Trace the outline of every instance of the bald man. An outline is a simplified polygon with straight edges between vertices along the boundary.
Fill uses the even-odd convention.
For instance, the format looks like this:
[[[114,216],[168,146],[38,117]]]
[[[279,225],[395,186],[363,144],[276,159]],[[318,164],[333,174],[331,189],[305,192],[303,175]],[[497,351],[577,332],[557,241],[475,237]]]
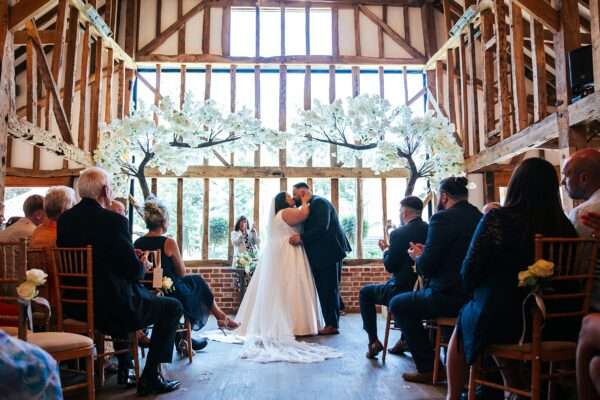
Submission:
[[[562,182],[571,198],[577,200],[582,200],[584,201],[570,212],[569,218],[575,227],[580,237],[589,238],[594,234],[594,230],[586,224],[587,220],[591,213],[600,213],[600,151],[591,148],[578,151],[571,156],[566,162],[563,169],[563,177]],[[596,276],[592,296],[592,308],[600,311],[600,263],[596,271]]]

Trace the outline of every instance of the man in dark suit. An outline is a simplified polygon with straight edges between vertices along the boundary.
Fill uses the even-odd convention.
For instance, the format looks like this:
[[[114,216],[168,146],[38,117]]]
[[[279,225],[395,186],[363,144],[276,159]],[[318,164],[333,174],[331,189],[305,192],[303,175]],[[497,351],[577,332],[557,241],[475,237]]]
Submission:
[[[377,354],[384,349],[377,336],[376,313],[376,305],[383,305],[388,306],[389,302],[395,295],[413,290],[417,275],[413,269],[414,262],[407,253],[411,242],[420,243],[425,241],[427,234],[427,224],[421,218],[423,203],[418,197],[410,196],[403,199],[400,204],[400,218],[402,226],[391,232],[389,246],[383,239],[379,244],[383,252],[383,258],[385,269],[394,276],[384,284],[370,285],[363,287],[360,291],[360,309],[363,322],[363,328],[367,332],[369,339],[367,358],[376,358]]]
[[[328,200],[318,196],[312,196],[310,202],[310,215],[304,223],[303,234],[290,237],[290,243],[294,245],[304,245],[310,263],[326,326],[318,333],[322,335],[338,334],[339,325],[340,301],[339,286],[339,273],[342,267],[342,261],[351,249],[350,245],[340,225],[336,210]],[[294,185],[293,194],[296,200],[310,192],[308,185],[302,182]]]
[[[417,373],[404,373],[403,378],[407,381],[426,383],[432,380],[434,354],[432,345],[422,324],[422,320],[440,317],[455,317],[466,300],[460,274],[461,267],[473,234],[482,215],[479,210],[468,202],[467,179],[462,177],[452,177],[443,180],[440,185],[440,199],[437,212],[430,221],[425,245],[418,243],[412,243],[408,253],[416,262],[417,273],[424,278],[425,284],[422,290],[398,294],[390,301],[390,309],[405,337],[417,368]]]
[[[179,382],[164,379],[159,372],[160,363],[171,362],[176,329],[183,310],[181,303],[176,299],[169,297],[158,297],[151,293],[138,282],[144,275],[147,259],[143,256],[139,260],[132,245],[126,218],[109,210],[112,194],[109,175],[103,169],[92,167],[83,171],[77,184],[81,202],[66,212],[59,218],[57,228],[57,247],[81,247],[89,245],[93,246],[94,310],[96,330],[120,338],[126,337],[131,332],[153,325],[151,341],[147,361],[138,386],[138,395],[165,393],[175,390],[179,387]]]

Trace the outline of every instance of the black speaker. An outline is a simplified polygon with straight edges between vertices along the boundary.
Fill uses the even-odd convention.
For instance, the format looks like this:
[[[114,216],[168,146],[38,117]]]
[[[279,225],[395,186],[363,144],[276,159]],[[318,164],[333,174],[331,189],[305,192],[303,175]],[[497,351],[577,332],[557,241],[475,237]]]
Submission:
[[[594,85],[593,78],[593,68],[592,45],[587,45],[574,50],[569,53],[569,60],[570,82],[573,96],[572,100],[574,101],[593,92]]]

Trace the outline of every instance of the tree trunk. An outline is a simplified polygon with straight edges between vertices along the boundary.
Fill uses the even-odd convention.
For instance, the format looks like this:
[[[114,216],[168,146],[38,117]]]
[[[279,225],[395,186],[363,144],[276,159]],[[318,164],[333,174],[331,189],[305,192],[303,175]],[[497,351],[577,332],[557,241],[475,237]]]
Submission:
[[[419,177],[418,169],[412,157],[406,157],[407,162],[409,171],[409,175],[405,192],[405,197],[412,195],[415,188],[416,183]]]
[[[150,195],[151,193],[144,173],[142,172],[136,175],[137,178],[139,182],[140,186],[144,199],[147,199]]]

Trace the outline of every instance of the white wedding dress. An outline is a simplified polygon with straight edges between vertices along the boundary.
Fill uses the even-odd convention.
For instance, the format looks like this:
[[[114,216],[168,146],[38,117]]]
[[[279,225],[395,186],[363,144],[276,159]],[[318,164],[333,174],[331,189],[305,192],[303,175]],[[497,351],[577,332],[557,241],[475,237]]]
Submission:
[[[289,245],[289,237],[299,232],[299,228],[290,226],[283,220],[281,210],[276,216],[274,203],[271,205],[267,240],[262,250],[259,261],[239,309],[236,319],[242,325],[234,332],[238,335],[245,337],[241,358],[262,362],[288,362],[307,363],[318,362],[342,356],[332,348],[312,343],[296,341],[294,336],[316,335],[324,324],[316,288],[304,247]]]

